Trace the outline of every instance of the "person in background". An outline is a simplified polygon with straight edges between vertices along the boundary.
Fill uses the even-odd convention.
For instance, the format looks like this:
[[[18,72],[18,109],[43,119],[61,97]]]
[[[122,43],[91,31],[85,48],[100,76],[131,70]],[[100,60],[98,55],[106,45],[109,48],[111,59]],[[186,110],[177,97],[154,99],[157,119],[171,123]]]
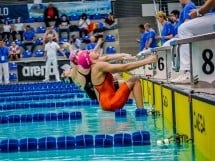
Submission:
[[[76,50],[81,49],[81,45],[82,41],[73,34],[71,37],[71,43],[74,49]]]
[[[55,21],[55,25],[53,26],[58,27],[59,19],[59,14],[58,9],[51,4],[50,5],[49,3],[48,8],[45,9],[44,14],[44,19],[46,27],[50,27],[50,26],[49,22],[51,21]]]
[[[115,18],[112,12],[111,12],[107,15],[109,16],[105,19],[104,24],[104,28],[110,30],[110,29],[114,29],[115,28],[117,24],[116,23]]]
[[[54,27],[47,27],[47,29],[43,36],[43,45],[45,45],[48,41],[48,36],[51,35],[53,39],[53,41],[58,42],[59,42],[59,38],[58,34],[55,30]]]
[[[3,31],[2,36],[4,40],[9,40],[10,39],[11,31],[12,28],[8,21],[5,21],[3,27]],[[5,37],[6,37],[6,38],[5,39]]]
[[[28,25],[27,24],[26,29],[23,34],[23,41],[21,46],[25,49],[23,50],[27,50],[27,47],[25,46],[30,45],[32,46],[31,48],[31,52],[33,53],[35,46],[36,48],[35,37],[35,32],[32,30],[30,25]]]
[[[180,14],[180,11],[178,10],[175,10],[171,11],[169,18],[169,20],[172,24],[174,29],[174,38],[176,36],[177,38],[177,33],[178,27],[180,24],[179,18]]]
[[[157,47],[157,42],[155,38],[156,38],[156,33],[154,29],[152,29],[151,25],[149,23],[145,23],[147,24],[144,24],[145,31],[148,32],[147,37],[145,48],[146,49],[153,48]]]
[[[140,35],[140,39],[136,39],[138,40],[136,41],[140,43],[139,46],[140,51],[144,50],[147,38],[147,36],[148,32],[146,31],[145,30],[144,26],[145,25],[141,24],[139,26]]]
[[[9,70],[8,61],[9,51],[7,47],[5,47],[5,42],[1,40],[0,41],[0,84],[2,84],[2,71],[3,73],[5,84],[8,84],[9,82]]]
[[[165,46],[170,46],[170,44],[171,42],[179,39],[178,36],[178,30],[179,26],[185,22],[189,21],[190,19],[191,21],[191,16],[190,18],[189,14],[191,10],[196,8],[195,4],[192,1],[188,0],[180,0],[180,3],[183,7],[181,11],[180,12],[178,21],[174,26],[174,38],[171,39],[167,41],[162,45]],[[173,20],[176,19],[176,17],[175,19],[172,15]]]
[[[194,10],[196,10],[196,7],[194,3],[190,0],[180,0],[180,3],[184,6],[181,12],[179,20],[180,21],[180,25],[178,28],[178,35],[179,39],[182,39],[194,36],[194,35],[201,34],[214,31],[213,30],[213,26],[215,23],[215,21],[207,19],[207,21],[206,22],[202,21],[199,21],[202,23],[192,20],[192,16],[189,14]],[[180,75],[174,79],[170,80],[173,83],[178,83],[183,84],[190,83],[190,66],[189,45],[187,44],[183,44],[185,45],[181,45],[180,50]],[[202,26],[198,28],[192,24],[189,23],[191,22],[195,22],[196,26]],[[205,25],[205,26],[200,23],[206,24],[204,23],[208,23],[208,26]],[[190,28],[188,29],[188,31],[186,27]],[[188,26],[186,25],[187,23],[188,25]]]
[[[12,37],[14,42],[17,38],[16,35],[17,34],[21,35],[20,36],[21,41],[23,41],[23,35],[24,29],[24,25],[25,24],[21,23],[21,17],[18,17],[17,20],[17,24],[16,22],[13,26]]]
[[[51,68],[51,65],[53,65],[53,73],[54,71],[56,81],[60,81],[59,71],[58,70],[57,55],[57,51],[59,51],[64,55],[65,59],[66,57],[65,53],[61,50],[59,45],[55,42],[53,41],[53,37],[50,35],[48,35],[48,41],[45,45],[45,49],[43,50],[45,50],[46,66],[45,79],[42,81],[49,81],[50,72]]]
[[[21,52],[20,47],[18,45],[17,46],[15,42],[12,42],[10,47],[9,50],[9,57],[10,61],[15,61],[19,60]]]
[[[59,36],[61,39],[62,36],[62,34],[61,36],[62,32],[66,32],[67,34],[67,38],[69,41],[70,35],[70,22],[65,14],[63,15],[62,16],[59,22],[59,29],[58,27],[59,32]]]
[[[79,23],[79,37],[82,38],[83,36],[83,32],[85,36],[89,33],[89,28],[88,28],[91,22],[90,21],[87,17],[86,13],[83,13],[81,16]]]
[[[152,29],[151,25],[149,23],[145,23],[144,26],[146,32],[148,32],[146,40],[146,42],[144,50],[140,51],[136,56],[138,57],[142,57],[145,53],[147,53],[151,51],[151,48],[153,48],[157,47],[156,33],[154,29]]]
[[[157,40],[161,40],[161,45],[165,44],[164,43],[172,38],[173,38],[173,37],[175,33],[174,34],[174,29],[171,23],[167,21],[167,17],[165,13],[163,11],[159,11],[156,15],[156,17],[161,25],[162,25],[163,29],[162,27],[161,35],[156,37]]]

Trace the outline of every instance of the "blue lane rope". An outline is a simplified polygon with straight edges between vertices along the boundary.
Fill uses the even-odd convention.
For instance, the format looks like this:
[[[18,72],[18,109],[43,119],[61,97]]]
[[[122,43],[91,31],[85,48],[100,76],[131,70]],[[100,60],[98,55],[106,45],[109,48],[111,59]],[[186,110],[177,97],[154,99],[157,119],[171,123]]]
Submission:
[[[17,109],[35,108],[52,108],[65,107],[82,106],[92,106],[99,105],[98,101],[96,100],[85,99],[83,102],[83,99],[73,99],[75,100],[60,102],[46,102],[32,103],[34,102],[28,103],[10,103],[0,104],[0,109],[1,111]],[[133,100],[129,99],[126,104],[129,105],[133,104]]]
[[[77,111],[78,112],[70,112],[52,113],[45,113],[47,114],[40,113],[32,114],[14,115],[4,116],[0,116],[0,124],[5,124],[18,123],[35,122],[51,121],[55,121],[72,120],[80,120],[82,119],[82,115],[81,112]]]
[[[94,148],[118,147],[131,146],[150,145],[150,133],[147,131],[135,131],[137,132],[129,133],[117,133],[113,135],[105,134],[99,134],[95,136],[87,134],[80,135],[74,136],[68,136],[54,137],[50,136],[39,138],[24,138],[19,140],[15,139],[5,139],[0,142],[0,153],[22,152],[31,151],[41,151],[54,150],[58,150],[65,149],[63,150],[72,149]]]

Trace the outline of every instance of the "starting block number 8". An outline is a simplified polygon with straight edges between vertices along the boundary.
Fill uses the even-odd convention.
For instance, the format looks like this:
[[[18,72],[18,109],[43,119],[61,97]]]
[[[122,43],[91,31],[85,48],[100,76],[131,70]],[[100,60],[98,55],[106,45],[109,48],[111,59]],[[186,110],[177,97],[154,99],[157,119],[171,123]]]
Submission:
[[[211,83],[215,82],[215,45],[215,41],[214,41],[204,40],[206,41],[201,41],[193,42],[192,47],[192,63],[193,73],[193,77],[197,78],[199,82],[206,82],[211,84]]]
[[[213,51],[210,49],[205,49],[202,54],[202,58],[204,61],[203,65],[202,66],[202,71],[206,74],[210,75],[210,74],[214,73],[215,67],[214,62],[213,64],[212,60],[214,56]]]

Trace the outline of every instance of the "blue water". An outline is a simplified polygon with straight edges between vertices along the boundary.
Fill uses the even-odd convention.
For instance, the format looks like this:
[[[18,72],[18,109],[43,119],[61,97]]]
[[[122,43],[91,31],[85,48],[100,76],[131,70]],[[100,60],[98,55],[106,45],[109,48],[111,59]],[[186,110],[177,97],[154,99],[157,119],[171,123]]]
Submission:
[[[108,148],[93,148],[85,149],[63,150],[42,151],[30,152],[6,153],[0,153],[0,161],[67,161],[98,161],[116,161],[120,160],[125,161],[132,161],[136,160],[143,161],[152,161],[156,160],[163,161],[189,161],[193,160],[192,144],[185,143],[179,147],[172,144],[163,146],[158,146],[156,142],[161,139],[166,138],[172,135],[172,129],[164,129],[162,116],[153,117],[152,115],[139,119],[135,119],[135,104],[130,105],[126,105],[125,108],[127,111],[127,117],[124,119],[115,119],[115,114],[111,112],[102,111],[98,105],[90,106],[78,106],[51,108],[39,108],[19,109],[3,111],[0,111],[0,116],[19,114],[48,113],[53,112],[57,113],[62,112],[67,112],[80,111],[82,114],[82,120],[73,120],[41,122],[23,123],[0,124],[0,140],[8,138],[11,139],[20,139],[29,137],[38,138],[49,136],[57,137],[62,136],[76,136],[82,134],[90,134],[94,136],[98,134],[106,134],[113,135],[116,133],[122,132],[131,133],[139,130],[150,131],[151,145],[143,146],[118,147]],[[65,99],[46,99],[41,102],[58,102],[65,101]],[[72,99],[66,99],[66,101],[70,101],[77,100],[77,98]],[[151,109],[151,107],[146,104],[144,108]],[[36,102],[34,101],[23,101],[30,103]]]
[[[56,137],[61,136],[74,136],[82,134],[90,134],[94,135],[99,134],[114,134],[118,132],[126,132],[130,133],[139,130],[143,130],[150,131],[151,137],[151,146],[137,146],[116,148],[118,147],[110,148],[82,149],[68,150],[31,152],[13,153],[8,154],[0,153],[0,160],[10,160],[14,161],[17,160],[24,161],[33,160],[37,161],[41,160],[45,161],[54,160],[52,161],[67,160],[103,160],[123,160],[127,161],[138,160],[159,160],[163,161],[178,160],[177,157],[191,155],[190,145],[188,144],[179,148],[172,145],[161,147],[156,145],[156,140],[168,137],[172,134],[168,131],[164,130],[162,126],[162,117],[157,117],[155,120],[150,114],[147,118],[140,120],[136,120],[134,113],[135,105],[133,105],[124,107],[127,111],[127,119],[116,120],[114,113],[102,111],[98,106],[92,107],[61,108],[53,109],[44,109],[41,111],[37,109],[33,112],[48,113],[46,112],[78,111],[82,111],[82,121],[64,121],[42,122],[25,123],[0,125],[0,140],[7,138],[18,139],[29,137],[39,138],[47,136],[52,136]],[[20,114],[30,112],[30,111],[24,109],[19,111],[16,110],[12,113],[16,112]],[[186,161],[185,157],[182,161]]]

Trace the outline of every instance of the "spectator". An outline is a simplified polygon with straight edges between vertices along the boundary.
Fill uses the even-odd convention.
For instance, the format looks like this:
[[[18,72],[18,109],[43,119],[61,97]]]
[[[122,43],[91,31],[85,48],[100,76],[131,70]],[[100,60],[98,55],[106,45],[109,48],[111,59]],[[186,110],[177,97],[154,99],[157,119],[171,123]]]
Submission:
[[[58,9],[51,4],[49,4],[48,8],[45,9],[44,14],[44,19],[46,27],[50,27],[50,26],[49,22],[51,21],[55,21],[55,25],[53,26],[58,27],[59,16]]]
[[[14,24],[12,34],[13,41],[14,41],[18,38],[16,38],[16,34],[19,34],[20,36],[21,41],[23,41],[23,35],[24,29],[24,25],[25,24],[21,23],[21,18],[19,17],[17,18],[17,22],[18,23]]]
[[[178,29],[178,35],[180,39],[183,39],[191,37],[196,35],[213,32],[214,31],[215,17],[215,1],[213,0],[207,0],[200,8],[191,10],[189,14],[189,15],[192,19],[180,25]],[[180,49],[180,69],[183,73],[182,75],[171,81],[175,83],[190,83],[190,67],[189,46],[187,45],[182,45]]]
[[[139,47],[140,51],[144,50],[147,38],[147,36],[148,32],[146,31],[145,30],[144,26],[145,25],[141,24],[139,26],[140,35],[140,39],[136,39],[138,40],[136,41],[140,43]]]
[[[32,45],[31,50],[32,54],[36,45],[35,40],[35,32],[32,30],[30,25],[28,25],[27,24],[26,29],[23,34],[23,38],[22,47],[25,49],[23,50],[27,50],[27,46],[26,48],[27,45]]]
[[[57,43],[53,41],[53,37],[50,35],[48,35],[48,42],[45,46],[45,52],[46,62],[46,66],[45,79],[42,81],[49,81],[49,77],[50,73],[51,63],[53,66],[53,70],[55,75],[55,79],[58,81],[60,81],[59,70],[58,72],[57,57],[57,51],[60,51],[64,56],[65,57],[67,56],[61,51],[60,47]]]
[[[89,33],[89,28],[88,27],[90,24],[90,20],[88,19],[86,14],[84,12],[81,16],[81,18],[79,22],[79,37],[82,38],[83,36],[83,32],[85,36]]]
[[[15,44],[17,43],[13,42],[12,42],[10,47],[9,50],[9,57],[11,61],[15,61],[19,60],[21,51],[19,46]]]
[[[53,39],[53,41],[58,42],[59,42],[59,38],[58,34],[54,29],[53,27],[47,27],[47,29],[43,36],[43,44],[47,43],[48,41],[48,36],[51,35]]]
[[[172,24],[174,29],[174,37],[178,35],[177,34],[178,27],[180,24],[179,18],[180,14],[180,11],[176,10],[174,10],[170,13],[169,20]]]
[[[61,38],[62,37],[61,34],[62,32],[66,32],[67,34],[67,38],[69,41],[70,35],[70,22],[65,14],[64,15],[63,14],[59,23],[59,37]]]
[[[196,8],[195,4],[192,1],[188,0],[180,0],[180,2],[183,7],[183,9],[181,10],[178,23],[175,25],[174,30],[175,37],[164,43],[163,46],[170,46],[170,42],[173,41],[177,40],[178,38],[178,30],[179,26],[185,22],[189,21],[192,18],[189,15],[189,14],[191,10]]]
[[[74,35],[72,35],[71,38],[71,44],[72,44],[74,49],[76,50],[81,49],[81,45],[82,41]]]
[[[8,21],[5,21],[4,25],[3,26],[3,32],[2,36],[4,40],[8,40],[9,40],[11,33],[11,26]],[[6,39],[5,38],[6,35]]]
[[[90,43],[87,44],[86,49],[89,50],[89,49],[92,50],[96,50],[101,53],[100,54],[101,56],[103,53],[103,48],[104,42],[103,37],[103,33],[97,33],[93,35],[90,37]],[[99,39],[101,43],[98,43],[98,41]]]
[[[144,26],[146,32],[148,32],[147,37],[145,48],[146,49],[153,48],[157,47],[157,42],[155,38],[156,33],[154,29],[152,29],[150,24],[148,23],[147,22]]]
[[[207,33],[207,31],[213,32],[213,27],[214,21],[210,22],[209,18],[206,22],[202,21],[197,22],[196,20],[200,19],[199,18],[192,20],[192,16],[189,14],[193,11],[191,10],[195,10],[196,12],[196,7],[194,3],[192,1],[188,0],[180,0],[181,4],[185,6],[181,12],[179,20],[180,20],[180,25],[178,29],[178,35],[179,39],[187,38],[195,35],[200,34]],[[189,45],[185,44],[186,45],[181,45],[180,50],[180,70],[182,74],[180,75],[176,78],[171,80],[171,82],[176,83],[185,83],[185,84],[190,82],[190,62],[189,49]],[[201,24],[202,27],[195,29],[197,27],[192,24],[189,23],[192,22],[196,25],[200,25]],[[208,26],[204,26],[204,25],[200,23],[206,23],[208,24]],[[194,27],[194,31],[193,29],[189,27],[193,27]],[[187,31],[187,27],[188,27],[190,28]],[[188,22],[188,26],[184,24],[187,24]],[[198,30],[203,30],[201,31],[196,31]]]
[[[157,40],[161,40],[161,45],[165,44],[164,43],[172,38],[173,38],[174,34],[174,29],[171,23],[167,21],[167,19],[166,15],[163,11],[159,11],[156,15],[156,16],[158,20],[161,24],[163,28],[162,27],[161,36],[157,36],[156,38]]]
[[[5,43],[1,40],[0,41],[0,84],[2,84],[2,70],[3,72],[3,73],[5,84],[8,84],[9,82],[9,72],[8,61],[9,51],[7,47],[5,47]]]
[[[153,48],[157,47],[156,34],[155,30],[150,27],[152,26],[148,23],[144,24],[145,31],[148,32],[146,40],[146,42],[144,50],[143,50],[137,54],[137,58],[138,57],[144,56],[143,55],[151,50],[151,48]]]
[[[114,29],[115,28],[117,24],[116,23],[115,18],[112,12],[111,12],[107,15],[109,16],[105,19],[104,24],[104,28],[107,29]]]

